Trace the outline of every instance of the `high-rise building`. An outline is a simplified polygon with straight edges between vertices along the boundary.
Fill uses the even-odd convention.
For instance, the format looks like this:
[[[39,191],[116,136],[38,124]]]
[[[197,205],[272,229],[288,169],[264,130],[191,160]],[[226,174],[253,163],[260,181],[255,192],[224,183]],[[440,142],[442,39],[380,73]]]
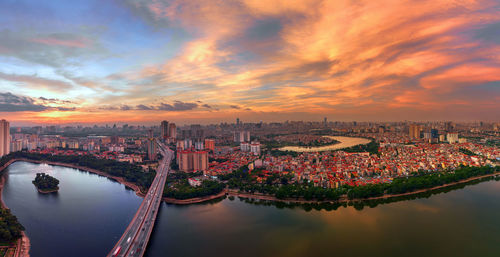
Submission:
[[[168,138],[169,136],[169,125],[168,121],[165,121],[165,120],[161,122],[160,129],[160,133],[161,139],[165,139],[164,140]]]
[[[149,130],[148,132],[147,143],[147,151],[149,160],[154,161],[152,160],[156,160],[157,152],[156,144],[154,140],[153,134],[153,130]]]
[[[204,142],[202,141],[196,141],[194,145],[196,150],[203,150],[204,148]]]
[[[459,142],[459,140],[458,133],[454,132],[456,133],[447,133],[447,136],[446,137],[448,142],[451,143],[455,143]]]
[[[21,151],[23,146],[23,144],[22,140],[12,140],[10,146],[10,152],[14,152]]]
[[[176,124],[174,123],[170,123],[168,127],[168,133],[169,137],[175,140],[177,136],[177,131]]]
[[[10,126],[9,122],[3,119],[4,120],[0,120],[0,157],[6,155],[10,153]]]
[[[409,129],[409,137],[412,139],[416,139],[420,138],[420,135],[421,129],[420,125],[414,124],[410,124]]]
[[[431,137],[434,138],[438,138],[439,137],[438,132],[438,130],[436,129],[431,129]]]
[[[250,132],[248,131],[235,131],[234,134],[234,142],[249,142],[250,140]]]
[[[254,154],[255,155],[260,155],[261,151],[261,146],[260,142],[252,142],[250,145],[250,152]]]
[[[179,167],[179,170],[186,172],[206,171],[208,167],[208,153],[209,152],[205,151],[180,150],[182,151],[177,151],[177,163]]]
[[[206,149],[214,151],[215,149],[215,140],[213,139],[205,139],[205,147]]]
[[[454,128],[454,126],[452,122],[450,121],[446,122],[445,121],[444,128],[446,132],[451,132]]]
[[[241,142],[240,145],[240,149],[242,152],[246,152],[250,151],[250,144],[246,142]]]

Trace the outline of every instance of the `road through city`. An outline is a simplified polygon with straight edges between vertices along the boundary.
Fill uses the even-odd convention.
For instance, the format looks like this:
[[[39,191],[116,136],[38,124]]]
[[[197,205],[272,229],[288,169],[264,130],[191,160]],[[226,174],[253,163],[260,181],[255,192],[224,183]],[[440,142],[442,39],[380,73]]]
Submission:
[[[159,147],[159,151],[163,157],[157,169],[157,173],[144,199],[134,217],[120,239],[113,248],[108,255],[108,257],[114,257],[143,256],[147,246],[151,233],[153,229],[160,204],[162,199],[164,187],[167,176],[170,171],[170,164],[174,156],[174,152],[159,141],[156,141]]]

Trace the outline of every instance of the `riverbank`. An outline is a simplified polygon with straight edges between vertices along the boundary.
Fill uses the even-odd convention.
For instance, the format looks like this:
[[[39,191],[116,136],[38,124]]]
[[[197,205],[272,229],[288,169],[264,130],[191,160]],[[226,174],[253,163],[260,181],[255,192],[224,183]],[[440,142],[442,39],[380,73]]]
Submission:
[[[199,203],[208,201],[216,199],[223,197],[228,193],[227,189],[225,189],[218,194],[206,196],[187,199],[180,199],[170,198],[164,197],[162,200],[167,203],[181,205],[185,205]]]
[[[22,237],[16,241],[16,247],[14,255],[16,257],[29,257],[30,243],[30,241],[28,237],[24,231],[22,233],[21,231]],[[4,202],[2,196],[3,190],[5,183],[5,178],[3,173],[1,173],[4,169],[6,167],[15,161],[11,162],[6,164],[6,166],[0,168],[0,202],[1,208],[6,209],[8,209],[7,205]]]
[[[378,200],[395,198],[420,194],[450,187],[463,184],[484,178],[493,177],[500,174],[500,172],[495,172],[495,173],[474,177],[455,182],[450,183],[439,186],[398,194],[387,194],[377,197],[348,199],[346,195],[341,196],[339,199],[334,201],[330,200],[307,200],[303,198],[287,198],[281,199],[274,196],[258,193],[251,193],[241,192],[238,190],[228,189],[228,195],[233,196],[256,199],[259,200],[274,201],[278,202],[295,203],[307,204],[318,203],[339,203],[358,202],[374,200]]]
[[[40,193],[44,194],[48,194],[58,192],[59,188],[50,190],[44,190],[36,188],[38,189],[36,190]]]

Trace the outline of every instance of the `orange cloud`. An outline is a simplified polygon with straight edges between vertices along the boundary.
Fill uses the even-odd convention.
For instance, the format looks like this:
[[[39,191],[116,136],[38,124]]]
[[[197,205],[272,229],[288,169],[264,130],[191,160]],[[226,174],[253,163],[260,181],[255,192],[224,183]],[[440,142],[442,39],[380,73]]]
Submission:
[[[205,1],[201,0],[168,2],[154,0],[134,3],[136,7],[145,7],[157,21],[185,31],[191,38],[174,57],[167,59],[159,65],[146,65],[139,71],[123,72],[124,80],[135,86],[124,89],[110,100],[106,97],[98,101],[110,104],[140,104],[170,100],[192,101],[201,100],[207,104],[220,106],[220,111],[194,109],[188,113],[167,113],[172,118],[182,117],[193,118],[200,117],[223,118],[237,110],[228,107],[235,104],[243,107],[237,111],[259,119],[255,113],[311,113],[320,115],[348,113],[352,115],[381,111],[398,113],[400,107],[429,112],[436,108],[447,108],[455,110],[481,102],[494,107],[499,94],[475,94],[475,99],[467,100],[468,88],[485,90],[482,84],[500,81],[500,42],[488,42],[476,36],[476,31],[486,25],[500,22],[498,1],[436,0],[412,1],[408,0],[362,1],[280,0]],[[140,111],[128,112],[115,115],[117,119],[134,119]],[[75,42],[45,41],[49,43],[82,46]],[[104,119],[105,113],[91,113],[98,120]],[[147,119],[160,118],[164,113],[153,113]],[[80,117],[76,112],[73,117]]]

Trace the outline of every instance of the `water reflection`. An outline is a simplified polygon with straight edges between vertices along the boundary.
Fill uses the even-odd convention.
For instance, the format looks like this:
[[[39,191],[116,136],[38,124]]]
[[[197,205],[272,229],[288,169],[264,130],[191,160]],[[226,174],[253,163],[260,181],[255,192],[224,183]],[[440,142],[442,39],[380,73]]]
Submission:
[[[473,183],[405,198],[382,201],[370,201],[348,204],[291,204],[229,197],[215,204],[185,206],[163,205],[147,257],[166,256],[249,256],[423,256],[497,256],[500,251],[500,223],[496,217],[499,212],[500,188],[496,181],[487,181],[479,184]]]
[[[205,203],[183,206],[162,203],[146,257],[169,256],[216,256],[220,257],[239,256],[247,257],[262,256],[385,256],[497,256],[500,251],[500,221],[497,216],[500,211],[500,183],[493,181],[474,183],[404,198],[380,201],[366,201],[349,204],[308,204],[304,205],[262,201],[233,197],[224,198]],[[5,201],[26,228],[32,243],[32,257],[57,256],[105,256],[133,217],[142,199],[120,184],[97,175],[61,167],[41,167],[37,164],[15,163],[9,167],[3,196]],[[31,182],[37,173],[42,170],[49,172],[61,181],[59,194],[55,195],[40,195]]]
[[[104,177],[70,168],[21,162],[16,162],[9,167],[4,175],[7,179],[3,194],[4,201],[24,226],[31,242],[31,257],[44,257],[69,256],[74,257],[105,256],[120,236],[134,215],[142,199],[119,183],[111,181]],[[32,181],[38,172],[45,172],[60,180],[60,188],[57,193],[45,194],[40,194],[32,183]]]

